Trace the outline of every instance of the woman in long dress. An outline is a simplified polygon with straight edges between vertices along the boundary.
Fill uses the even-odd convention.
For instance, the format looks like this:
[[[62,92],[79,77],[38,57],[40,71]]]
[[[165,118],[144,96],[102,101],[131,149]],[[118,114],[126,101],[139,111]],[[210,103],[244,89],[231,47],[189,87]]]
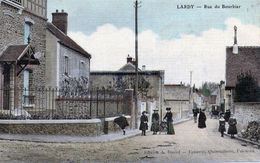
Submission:
[[[166,108],[167,113],[166,114],[164,118],[164,121],[166,118],[167,126],[167,134],[172,135],[176,134],[175,133],[173,125],[173,116],[171,110],[171,108]]]
[[[158,110],[154,110],[154,113],[152,115],[152,119],[151,132],[152,130],[154,135],[157,134],[158,130],[159,132],[159,117]]]
[[[204,112],[205,111],[200,110],[198,121],[198,128],[202,128],[200,129],[206,128],[206,116]]]
[[[231,138],[235,138],[234,135],[237,134],[237,130],[236,126],[237,122],[236,119],[232,113],[231,116],[229,119],[228,124],[229,124],[228,133],[229,134],[231,135]]]

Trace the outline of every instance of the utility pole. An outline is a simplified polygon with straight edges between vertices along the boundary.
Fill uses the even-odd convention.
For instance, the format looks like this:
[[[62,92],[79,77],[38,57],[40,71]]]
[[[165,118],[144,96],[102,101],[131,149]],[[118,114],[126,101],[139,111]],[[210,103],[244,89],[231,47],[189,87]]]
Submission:
[[[135,64],[135,87],[134,91],[135,99],[135,128],[138,128],[137,117],[138,119],[138,79],[139,81],[138,74],[138,9],[140,6],[140,2],[137,1],[139,0],[136,0],[134,5],[135,11],[135,61],[136,59]]]
[[[193,101],[194,101],[192,97],[193,93],[192,86],[192,73],[194,72],[190,71],[190,91],[189,100],[191,108],[192,111],[193,107]]]
[[[192,89],[192,73],[194,72],[190,71],[190,99],[191,101]]]

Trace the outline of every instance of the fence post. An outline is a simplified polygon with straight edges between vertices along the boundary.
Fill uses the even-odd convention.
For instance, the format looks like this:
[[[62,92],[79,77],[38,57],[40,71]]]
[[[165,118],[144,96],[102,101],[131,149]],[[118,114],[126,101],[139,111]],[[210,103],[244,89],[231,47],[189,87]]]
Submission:
[[[123,113],[129,115],[131,115],[131,119],[130,128],[133,129],[135,128],[135,123],[136,119],[135,114],[135,109],[133,104],[134,100],[133,95],[134,90],[132,89],[126,89],[124,93],[124,100],[123,100],[124,102],[123,107],[124,105],[123,109],[124,107]]]
[[[96,107],[97,105],[96,116],[97,118],[98,116],[98,99],[99,89],[97,87],[97,93],[96,94],[97,98],[96,96],[97,103]]]
[[[92,92],[93,90],[91,88],[90,93],[90,118],[92,118]]]
[[[117,116],[119,113],[119,97],[118,93],[116,93],[117,99],[116,98],[117,108]]]
[[[106,93],[105,87],[103,91],[104,95],[104,111],[103,109],[104,113],[104,118],[106,115],[106,95],[105,97]]]

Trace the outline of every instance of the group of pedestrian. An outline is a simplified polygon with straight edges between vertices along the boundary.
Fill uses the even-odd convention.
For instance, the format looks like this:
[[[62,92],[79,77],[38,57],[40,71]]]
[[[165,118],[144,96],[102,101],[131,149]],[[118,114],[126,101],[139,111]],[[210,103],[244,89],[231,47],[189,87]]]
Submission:
[[[223,114],[221,114],[221,118],[219,120],[219,132],[221,133],[221,137],[224,137],[224,133],[226,130],[226,126],[225,128],[226,121],[229,125],[227,134],[230,134],[232,139],[233,137],[234,139],[234,135],[237,134],[237,130],[236,126],[237,122],[236,119],[233,114],[232,115],[229,109]]]
[[[176,134],[175,133],[173,125],[173,116],[171,110],[171,108],[166,108],[166,114],[163,119],[164,120],[166,121],[167,127],[167,134],[172,135]],[[159,115],[158,110],[154,110],[154,113],[152,115],[152,121],[151,130],[153,133],[153,135],[156,135],[160,130],[160,126]],[[147,112],[145,111],[143,111],[140,120],[140,125],[139,130],[143,131],[142,132],[141,136],[146,136],[146,130],[148,130],[148,121]]]

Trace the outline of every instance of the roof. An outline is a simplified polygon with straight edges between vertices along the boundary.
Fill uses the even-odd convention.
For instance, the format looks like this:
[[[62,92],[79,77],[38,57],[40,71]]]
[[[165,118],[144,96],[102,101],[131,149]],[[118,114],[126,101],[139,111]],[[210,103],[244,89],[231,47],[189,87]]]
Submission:
[[[130,62],[127,63],[122,67],[118,70],[121,71],[131,72],[135,71],[136,68],[134,64]],[[142,71],[139,69],[138,67],[138,71]]]
[[[0,57],[0,61],[7,62],[13,62],[18,60],[18,58],[20,58],[26,51],[27,48],[28,50],[29,45],[11,45],[13,46],[9,46],[3,53]]]
[[[90,75],[136,75],[136,73],[132,71],[92,71],[91,70]],[[145,70],[147,71],[141,71],[137,73],[140,75],[164,75],[164,71],[163,70],[151,71]]]
[[[241,74],[242,73],[246,73],[250,71],[253,76],[258,80],[258,85],[260,85],[260,47],[258,46],[239,46],[239,50],[238,54],[233,54],[232,51],[233,47],[227,47],[226,50],[226,87],[229,88],[233,88],[236,86],[237,80],[237,76]]]
[[[75,42],[68,36],[60,30],[54,25],[53,24],[48,22],[47,25],[47,29],[55,36],[60,40],[59,42],[63,45],[79,53],[88,58],[91,58],[91,55],[87,52],[80,46]]]
[[[164,84],[164,86],[169,87],[187,87],[185,85],[181,84]]]

